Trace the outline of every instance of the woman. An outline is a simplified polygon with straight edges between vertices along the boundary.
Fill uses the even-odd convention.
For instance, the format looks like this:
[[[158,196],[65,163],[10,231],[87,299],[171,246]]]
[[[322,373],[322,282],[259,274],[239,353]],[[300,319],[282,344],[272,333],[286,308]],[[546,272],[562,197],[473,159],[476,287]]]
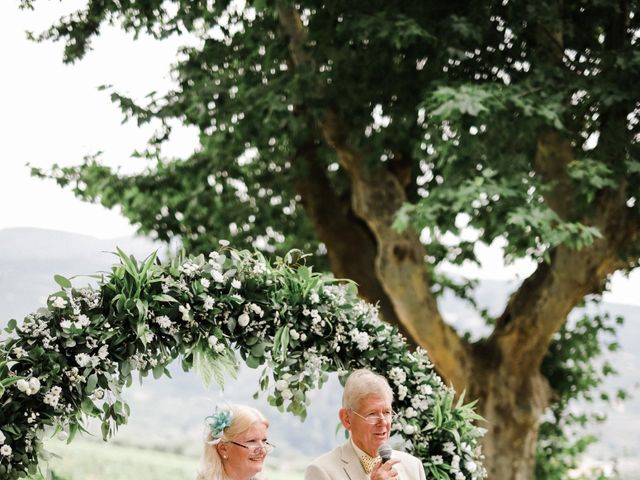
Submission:
[[[206,418],[207,425],[205,435],[204,452],[196,480],[248,480],[256,478],[256,474],[262,471],[264,460],[273,447],[267,440],[267,431],[269,423],[262,413],[252,407],[241,405],[231,405],[217,408],[214,414]]]

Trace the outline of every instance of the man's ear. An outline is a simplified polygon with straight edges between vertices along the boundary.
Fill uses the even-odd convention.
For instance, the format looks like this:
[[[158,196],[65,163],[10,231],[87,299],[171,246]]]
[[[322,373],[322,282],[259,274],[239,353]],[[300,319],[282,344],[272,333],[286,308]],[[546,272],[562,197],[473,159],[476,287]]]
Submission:
[[[351,425],[349,412],[346,408],[341,408],[339,412],[339,417],[342,424],[347,431],[350,431]]]

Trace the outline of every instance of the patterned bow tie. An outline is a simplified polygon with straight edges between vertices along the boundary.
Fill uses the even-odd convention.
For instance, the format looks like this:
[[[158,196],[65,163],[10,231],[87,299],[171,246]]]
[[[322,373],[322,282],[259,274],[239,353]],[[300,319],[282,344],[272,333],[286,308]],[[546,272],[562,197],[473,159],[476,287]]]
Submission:
[[[370,474],[374,467],[378,464],[380,460],[380,456],[374,457],[372,457],[364,453],[360,456],[360,461],[365,473]]]

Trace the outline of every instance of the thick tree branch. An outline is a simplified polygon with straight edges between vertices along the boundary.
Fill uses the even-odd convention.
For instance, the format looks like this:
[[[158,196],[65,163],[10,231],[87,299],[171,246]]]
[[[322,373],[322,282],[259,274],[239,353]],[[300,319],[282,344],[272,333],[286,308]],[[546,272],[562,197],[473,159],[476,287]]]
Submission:
[[[465,388],[467,380],[468,354],[467,344],[443,321],[434,298],[430,290],[424,257],[424,248],[415,232],[408,230],[400,234],[391,228],[394,214],[406,197],[404,187],[393,173],[387,170],[370,168],[364,163],[362,155],[351,148],[346,142],[345,127],[333,111],[327,110],[319,125],[327,144],[334,150],[341,165],[350,176],[353,212],[364,221],[374,236],[377,245],[376,274],[389,299],[400,322],[415,341],[429,351],[429,355],[441,375],[459,391]],[[290,39],[289,47],[293,61],[297,68],[306,68],[312,63],[303,48],[305,35],[298,13],[290,7],[279,5],[280,23]]]
[[[396,316],[392,303],[377,278],[375,270],[375,262],[377,247],[374,237],[363,222],[353,214],[348,196],[341,199],[335,192],[325,172],[317,158],[315,145],[309,143],[299,150],[296,158],[304,164],[304,173],[297,178],[296,188],[302,199],[302,203],[320,238],[326,246],[331,270],[337,277],[353,279],[358,285],[360,295],[368,301],[379,304],[381,314],[385,321],[397,326],[409,341],[415,345],[415,341]]]

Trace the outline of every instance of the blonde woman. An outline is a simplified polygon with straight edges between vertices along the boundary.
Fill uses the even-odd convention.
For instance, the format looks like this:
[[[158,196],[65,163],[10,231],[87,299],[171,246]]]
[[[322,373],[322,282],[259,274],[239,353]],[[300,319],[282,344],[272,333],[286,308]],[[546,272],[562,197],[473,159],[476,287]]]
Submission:
[[[196,480],[249,480],[261,478],[256,475],[262,471],[265,457],[274,447],[267,440],[268,421],[261,412],[252,407],[241,405],[227,405],[217,407],[215,413],[205,419],[207,425],[205,433],[204,452]]]

